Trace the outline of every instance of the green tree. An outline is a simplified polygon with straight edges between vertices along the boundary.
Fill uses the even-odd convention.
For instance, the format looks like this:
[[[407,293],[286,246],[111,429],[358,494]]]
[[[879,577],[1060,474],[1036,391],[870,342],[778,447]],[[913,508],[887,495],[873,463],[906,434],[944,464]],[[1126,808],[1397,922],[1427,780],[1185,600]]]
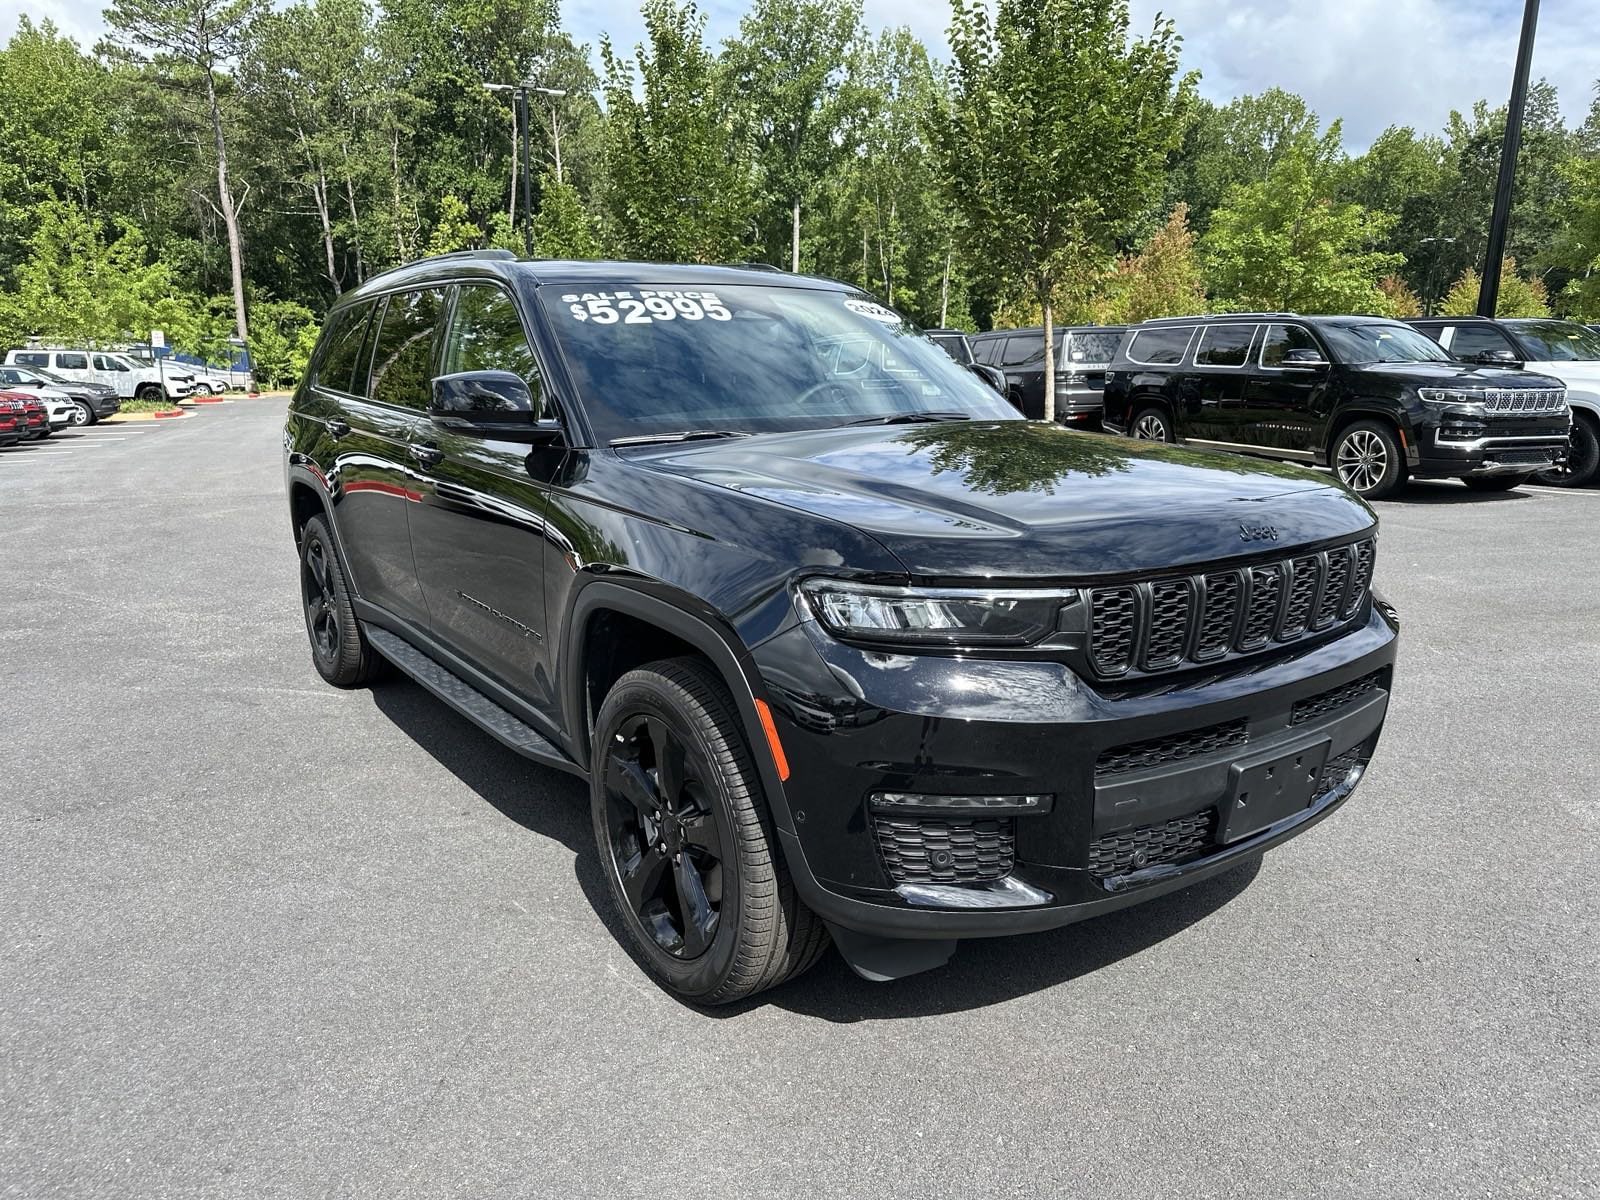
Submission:
[[[466,204],[458,197],[448,194],[440,199],[438,207],[439,214],[424,251],[426,255],[438,255],[476,247],[483,239],[483,230],[469,220]]]
[[[1399,274],[1390,274],[1379,280],[1377,286],[1385,301],[1380,311],[1382,315],[1398,319],[1417,317],[1424,315],[1421,299],[1407,284]]]
[[[705,19],[691,1],[646,0],[642,10],[649,45],[638,45],[632,60],[618,55],[607,38],[601,42],[607,115],[603,207],[610,234],[621,254],[659,261],[728,261],[743,258],[752,239],[756,203],[750,147],[735,131],[716,61],[703,42]]]
[[[1101,324],[1135,323],[1160,317],[1195,314],[1206,311],[1206,298],[1193,234],[1187,224],[1187,206],[1179,202],[1165,223],[1145,244],[1137,255],[1121,258],[1104,294],[1093,307],[1092,317]]]
[[[1562,303],[1575,318],[1591,321],[1600,320],[1600,149],[1594,157],[1572,158],[1563,167],[1570,189],[1564,226],[1555,251],[1572,276],[1562,292]]]
[[[269,388],[295,385],[303,374],[317,339],[319,331],[314,315],[308,308],[295,302],[266,299],[258,302],[255,309],[257,328],[252,347],[252,366],[258,385]]]
[[[1496,315],[1503,318],[1526,317],[1546,317],[1550,315],[1549,296],[1541,279],[1521,275],[1515,258],[1508,256],[1502,261],[1502,279],[1496,305]],[[1440,307],[1441,314],[1449,316],[1468,316],[1476,314],[1482,280],[1477,270],[1468,269],[1451,286]]]
[[[1401,256],[1375,249],[1392,225],[1393,217],[1332,199],[1334,185],[1325,158],[1299,146],[1282,156],[1259,182],[1234,187],[1214,216],[1202,243],[1211,295],[1219,307],[1310,312],[1379,312],[1386,304],[1377,281],[1400,265]]]
[[[837,105],[848,51],[860,25],[860,0],[757,0],[740,22],[740,37],[727,43],[723,62],[742,101],[737,111],[751,128],[764,190],[779,211],[762,213],[763,231],[787,226],[790,270],[800,270],[802,212],[842,149],[837,134]]]
[[[1166,155],[1176,146],[1193,79],[1177,80],[1179,41],[1172,23],[1158,18],[1147,38],[1130,40],[1127,0],[1000,0],[993,17],[983,0],[953,0],[954,89],[950,104],[938,119],[941,166],[971,259],[994,278],[1030,292],[1040,304],[1045,324],[1045,419],[1054,420],[1053,306],[1058,290],[1110,259],[1117,240],[1158,195]]]
[[[548,258],[585,259],[599,257],[601,249],[592,218],[584,206],[577,190],[572,184],[557,179],[548,171],[541,182],[542,203],[534,221],[534,250],[537,255]]]

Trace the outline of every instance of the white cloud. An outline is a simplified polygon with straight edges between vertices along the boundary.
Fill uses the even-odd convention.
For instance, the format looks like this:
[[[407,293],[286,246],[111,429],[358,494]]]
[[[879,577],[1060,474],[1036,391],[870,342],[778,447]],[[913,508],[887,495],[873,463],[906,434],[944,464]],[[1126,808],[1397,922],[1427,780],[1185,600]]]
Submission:
[[[1303,94],[1324,120],[1344,117],[1347,146],[1358,151],[1388,124],[1406,124],[1423,131],[1439,131],[1450,109],[1468,109],[1478,97],[1503,105],[1509,92],[1522,6],[1514,0],[1133,0],[1135,30],[1145,30],[1158,9],[1175,19],[1185,42],[1185,66],[1203,72],[1202,93],[1218,101],[1276,86]],[[1600,66],[1600,28],[1595,19],[1595,0],[1544,0],[1532,71],[1557,85],[1568,123],[1577,123],[1589,107]],[[643,36],[637,0],[567,0],[563,17],[575,37],[592,45],[607,31],[618,46],[630,47]],[[37,21],[47,16],[89,48],[102,30],[101,0],[0,0],[0,36],[8,35],[22,11]],[[864,0],[865,17],[873,28],[905,23],[938,55],[945,55],[949,8],[942,0]],[[747,5],[741,0],[703,0],[712,40],[732,36]]]

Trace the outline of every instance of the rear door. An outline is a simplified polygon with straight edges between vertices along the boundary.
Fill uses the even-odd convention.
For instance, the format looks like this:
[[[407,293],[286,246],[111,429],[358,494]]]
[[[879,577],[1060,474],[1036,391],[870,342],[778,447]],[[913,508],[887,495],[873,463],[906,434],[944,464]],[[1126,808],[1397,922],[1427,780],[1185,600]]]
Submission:
[[[330,475],[341,542],[361,596],[424,629],[430,621],[413,557],[410,530],[410,509],[422,500],[421,473],[412,451],[422,431],[436,354],[435,336],[444,308],[445,289],[430,288],[392,294],[377,301],[366,323],[354,309],[349,328],[341,327],[318,376],[319,391],[332,388],[338,404],[326,423],[335,441],[334,470]],[[351,373],[343,391],[336,390],[347,363]]]
[[[434,637],[546,713],[555,712],[545,639],[545,493],[529,472],[529,444],[458,431],[430,420],[421,426],[417,437],[429,461],[421,470],[421,501],[410,508],[413,550]],[[538,403],[544,381],[513,295],[488,281],[459,284],[445,326],[438,375],[483,370],[509,371],[523,378]]]
[[[1189,426],[1188,435],[1191,439],[1250,445],[1245,399],[1248,377],[1247,367],[1257,328],[1253,323],[1201,325],[1193,354],[1194,384],[1199,403],[1198,411]]]
[[[64,378],[77,382],[93,382],[94,376],[90,363],[90,356],[87,352],[77,351],[57,351],[52,355],[53,361],[48,369]]]

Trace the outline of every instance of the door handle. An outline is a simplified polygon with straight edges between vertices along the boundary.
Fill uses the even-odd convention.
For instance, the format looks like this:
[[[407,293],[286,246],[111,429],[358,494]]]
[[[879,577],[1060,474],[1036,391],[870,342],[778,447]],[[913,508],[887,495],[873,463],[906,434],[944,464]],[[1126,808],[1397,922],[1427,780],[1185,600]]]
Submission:
[[[411,455],[418,464],[424,467],[433,467],[444,459],[444,453],[435,446],[425,444],[413,443],[410,448]]]
[[[337,418],[326,421],[326,427],[332,437],[338,439],[348,435],[351,431],[351,427],[348,422]]]

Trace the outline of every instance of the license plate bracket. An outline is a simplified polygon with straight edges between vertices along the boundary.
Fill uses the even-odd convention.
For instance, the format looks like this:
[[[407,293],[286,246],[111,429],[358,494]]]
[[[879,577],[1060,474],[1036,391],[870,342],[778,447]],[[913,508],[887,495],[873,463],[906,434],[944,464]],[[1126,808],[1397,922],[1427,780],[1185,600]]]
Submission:
[[[1237,762],[1230,768],[1230,785],[1220,833],[1221,842],[1230,843],[1251,836],[1307,808],[1316,797],[1318,784],[1331,747],[1331,739],[1325,737],[1299,743],[1264,756]]]

